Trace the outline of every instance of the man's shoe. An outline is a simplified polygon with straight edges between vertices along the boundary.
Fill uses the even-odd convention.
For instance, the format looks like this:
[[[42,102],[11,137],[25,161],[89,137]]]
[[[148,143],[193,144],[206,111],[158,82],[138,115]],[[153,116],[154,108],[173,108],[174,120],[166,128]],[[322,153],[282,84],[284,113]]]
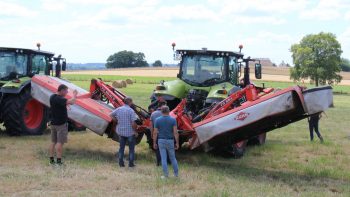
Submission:
[[[163,180],[167,179],[169,177],[165,176],[161,176],[160,178]]]
[[[137,167],[133,164],[129,164],[129,167],[134,168],[132,167]]]
[[[324,141],[322,135],[320,138],[321,143],[325,142]]]
[[[122,163],[119,163],[120,168],[121,167],[125,167],[126,166]]]
[[[55,163],[56,162],[51,160],[49,163],[50,165],[54,165]]]
[[[65,166],[66,165],[62,162],[56,162],[55,165],[61,167],[61,166]]]

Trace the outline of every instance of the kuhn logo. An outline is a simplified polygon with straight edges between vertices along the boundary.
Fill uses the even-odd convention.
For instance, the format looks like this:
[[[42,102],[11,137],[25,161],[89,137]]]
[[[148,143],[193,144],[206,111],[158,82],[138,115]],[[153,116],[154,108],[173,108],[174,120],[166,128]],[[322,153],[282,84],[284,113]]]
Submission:
[[[240,112],[234,119],[234,120],[238,120],[242,121],[246,119],[249,115],[249,113],[244,112]]]

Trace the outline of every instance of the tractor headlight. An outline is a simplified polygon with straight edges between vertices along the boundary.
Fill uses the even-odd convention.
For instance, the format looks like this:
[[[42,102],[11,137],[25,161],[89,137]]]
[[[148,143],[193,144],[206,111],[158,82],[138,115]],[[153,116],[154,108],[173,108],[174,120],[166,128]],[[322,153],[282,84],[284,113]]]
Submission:
[[[227,94],[227,90],[223,89],[224,90],[218,90],[217,93],[220,94]]]
[[[157,85],[159,86],[156,86],[156,90],[166,90],[166,87],[161,85]]]

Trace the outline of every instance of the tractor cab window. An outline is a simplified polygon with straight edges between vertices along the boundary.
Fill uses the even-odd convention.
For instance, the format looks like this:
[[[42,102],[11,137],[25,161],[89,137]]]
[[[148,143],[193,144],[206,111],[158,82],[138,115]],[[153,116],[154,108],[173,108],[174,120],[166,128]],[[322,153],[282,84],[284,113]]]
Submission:
[[[223,82],[227,79],[226,72],[225,64],[226,60],[226,57],[218,57],[210,55],[194,55],[192,56],[186,56],[182,57],[182,79],[187,82],[194,85],[211,85]]]
[[[32,59],[32,73],[35,74],[46,74],[48,71],[48,66],[47,62],[48,64],[46,57],[43,55],[35,55]]]
[[[239,66],[237,62],[237,58],[232,56],[233,57],[229,57],[229,75],[230,81],[233,85],[237,85],[238,84],[239,72],[238,66]]]
[[[28,59],[27,55],[23,54],[19,54],[14,52],[0,52],[0,79],[5,79],[11,76],[14,77],[27,75],[27,63]]]

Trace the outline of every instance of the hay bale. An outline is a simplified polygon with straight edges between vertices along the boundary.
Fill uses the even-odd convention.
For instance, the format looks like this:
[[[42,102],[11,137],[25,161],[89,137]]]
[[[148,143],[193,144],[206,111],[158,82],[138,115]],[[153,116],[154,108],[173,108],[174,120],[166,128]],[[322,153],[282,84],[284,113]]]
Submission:
[[[127,87],[127,82],[125,80],[121,80],[120,83],[121,83],[123,87]]]
[[[133,84],[133,83],[132,79],[126,79],[126,83],[129,84]]]
[[[113,81],[112,86],[115,88],[123,88],[123,84],[119,81]]]

